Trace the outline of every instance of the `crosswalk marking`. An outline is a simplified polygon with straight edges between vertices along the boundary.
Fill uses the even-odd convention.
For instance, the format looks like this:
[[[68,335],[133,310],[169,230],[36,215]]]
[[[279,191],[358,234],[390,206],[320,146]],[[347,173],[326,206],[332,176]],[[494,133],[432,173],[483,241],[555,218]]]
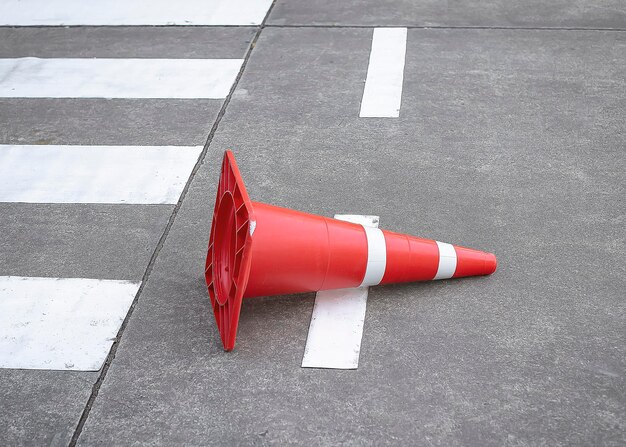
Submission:
[[[171,204],[176,203],[202,150],[202,146],[74,146],[52,145],[0,145],[0,202],[55,203]]]
[[[34,277],[0,276],[0,368],[46,369],[63,370],[82,370],[91,371],[100,369],[140,286],[139,282],[74,278],[40,278]]]
[[[243,59],[126,59],[52,58],[48,59],[29,57],[0,59],[0,97],[9,98],[163,98],[196,99],[222,99],[226,97],[242,65]]]
[[[372,44],[366,81],[360,109],[360,117],[398,117],[401,105],[407,34],[407,28],[375,28],[373,34]]]
[[[177,1],[165,0],[101,0],[97,1],[71,0],[3,0],[0,4],[0,25],[19,26],[95,25],[99,26],[118,25],[260,25],[273,0],[181,0]]]

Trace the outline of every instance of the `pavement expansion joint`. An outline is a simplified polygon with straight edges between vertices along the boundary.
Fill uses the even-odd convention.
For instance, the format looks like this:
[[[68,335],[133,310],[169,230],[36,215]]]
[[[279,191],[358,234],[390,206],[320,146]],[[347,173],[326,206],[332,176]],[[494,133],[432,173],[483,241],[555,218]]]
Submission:
[[[289,25],[269,24],[262,27],[267,28],[279,28],[292,29],[297,28],[319,28],[323,29],[327,28],[348,29],[371,29],[380,27],[389,28],[394,28],[447,30],[517,30],[540,31],[604,31],[621,32],[626,31],[626,28],[597,28],[575,27],[531,27],[509,26],[449,26],[427,25],[388,25],[384,24],[370,25],[335,25],[331,24],[295,25]]]

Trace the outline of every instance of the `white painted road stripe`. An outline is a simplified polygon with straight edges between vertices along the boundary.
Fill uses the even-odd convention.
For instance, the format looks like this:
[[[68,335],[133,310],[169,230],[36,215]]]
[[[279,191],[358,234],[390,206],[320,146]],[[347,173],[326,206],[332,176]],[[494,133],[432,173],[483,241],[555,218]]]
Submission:
[[[368,287],[322,291],[317,292],[305,350],[301,367],[310,368],[353,369],[358,368],[359,358],[368,293]],[[373,227],[378,227],[379,218],[375,216],[334,215],[338,219]]]
[[[398,117],[401,105],[407,34],[407,28],[375,28],[373,34],[372,44],[366,80],[359,117]]]
[[[220,99],[226,98],[242,64],[243,59],[91,59],[87,58],[75,59],[47,59],[28,57],[20,58],[0,59],[0,97],[11,98],[142,98]]]
[[[0,202],[55,203],[115,203],[138,204],[176,204],[202,149],[202,146],[116,146],[0,145]]]
[[[439,249],[439,261],[437,273],[433,279],[435,280],[451,278],[454,274],[456,269],[457,261],[457,257],[456,252],[453,245],[446,243],[435,241]]]
[[[368,248],[368,257],[365,275],[360,287],[378,285],[381,281],[384,275],[386,267],[386,245],[384,235],[380,229],[371,227],[367,225],[363,225],[366,233]]]
[[[0,25],[19,26],[96,25],[100,26],[115,25],[257,25],[261,24],[273,0],[181,0],[177,1],[165,0],[103,0],[95,1],[73,0],[1,0],[0,5]]]
[[[139,282],[74,278],[42,278],[9,276],[0,278],[0,368],[71,370],[94,371],[100,369],[140,286]]]

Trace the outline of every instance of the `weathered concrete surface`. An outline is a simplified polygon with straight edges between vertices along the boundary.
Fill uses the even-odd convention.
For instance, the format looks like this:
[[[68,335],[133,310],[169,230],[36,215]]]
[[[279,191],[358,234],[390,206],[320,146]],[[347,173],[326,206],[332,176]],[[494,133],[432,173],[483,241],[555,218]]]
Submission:
[[[141,280],[151,256],[173,210],[173,205],[160,205],[144,206],[140,205],[72,204],[44,204],[0,203],[0,253],[0,275],[91,278]]]
[[[520,1],[500,0],[483,1],[477,0],[448,1],[428,0],[424,1],[404,0],[363,0],[350,2],[326,0],[278,0],[268,20],[269,25],[376,26],[464,27],[576,28],[595,29],[626,29],[626,4],[620,0],[559,0],[547,2],[539,0],[524,0]]]
[[[626,442],[626,363],[624,281],[624,182],[626,37],[616,32],[497,30],[409,30],[402,108],[398,119],[358,119],[371,39],[369,29],[269,29],[264,30],[202,167],[193,182],[140,300],[79,441],[83,445],[161,444],[210,445],[252,444],[359,445],[620,445]],[[382,227],[492,251],[498,255],[501,267],[492,277],[371,288],[359,370],[353,371],[300,369],[313,295],[253,299],[244,303],[236,349],[231,354],[222,351],[203,282],[203,266],[216,182],[223,149],[233,146],[252,199],[326,215],[342,212],[381,215]]]
[[[58,447],[68,445],[81,413],[90,394],[92,385],[97,379],[98,373],[59,371],[33,371],[0,369],[0,401],[2,402],[0,414],[0,438],[5,446],[17,446],[21,445]]]

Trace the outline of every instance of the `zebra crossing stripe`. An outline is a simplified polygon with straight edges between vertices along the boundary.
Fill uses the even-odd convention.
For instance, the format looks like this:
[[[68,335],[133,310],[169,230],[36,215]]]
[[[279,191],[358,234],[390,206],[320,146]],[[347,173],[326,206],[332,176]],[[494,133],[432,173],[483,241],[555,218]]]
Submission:
[[[202,149],[202,146],[72,146],[50,145],[0,145],[0,202],[51,203],[98,203],[121,204],[176,204]]]
[[[140,286],[140,282],[75,278],[47,278],[8,276],[0,276],[0,368],[71,370],[94,371],[100,369]]]
[[[7,98],[131,98],[222,99],[227,96],[243,63],[243,59],[168,59],[54,58],[25,57],[0,59],[0,97]]]

